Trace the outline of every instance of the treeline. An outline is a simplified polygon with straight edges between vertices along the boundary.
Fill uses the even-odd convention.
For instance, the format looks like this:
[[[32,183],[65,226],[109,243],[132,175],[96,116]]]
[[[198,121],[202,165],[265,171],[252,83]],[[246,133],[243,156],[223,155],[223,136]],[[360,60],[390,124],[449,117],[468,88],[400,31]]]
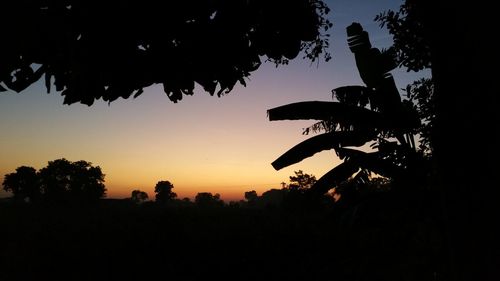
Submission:
[[[38,171],[32,167],[24,166],[18,167],[15,172],[5,175],[3,183],[3,189],[13,194],[13,200],[16,202],[47,202],[56,204],[61,203],[73,203],[77,202],[86,203],[94,202],[106,195],[106,189],[104,183],[104,174],[99,166],[95,167],[89,162],[83,160],[72,162],[63,158],[52,161],[49,161],[47,166],[42,168]]]
[[[287,209],[322,208],[335,202],[334,193],[330,193],[319,195],[308,194],[310,189],[316,182],[316,177],[300,170],[294,172],[295,174],[289,177],[289,184],[282,182],[282,189],[270,189],[264,192],[260,195],[254,190],[244,192],[244,200],[225,202],[221,199],[220,193],[200,192],[194,197],[194,201],[187,197],[179,198],[173,190],[174,186],[170,181],[159,181],[154,188],[155,196],[153,201],[146,192],[136,189],[132,191],[131,197],[126,199],[138,205],[151,204],[156,204],[161,206],[180,207],[198,206],[199,207],[219,207],[273,209]]]
[[[41,203],[46,204],[93,204],[106,196],[106,189],[104,183],[105,176],[99,166],[94,166],[89,162],[82,160],[73,162],[63,158],[47,162],[47,166],[37,171],[34,167],[20,166],[15,171],[4,176],[3,189],[13,195],[9,200],[16,203],[37,204]],[[311,196],[307,193],[317,180],[314,175],[307,174],[300,170],[290,177],[288,184],[284,183],[281,189],[271,189],[264,192],[259,196],[255,190],[244,192],[244,200],[227,202],[223,202],[219,193],[205,192],[199,192],[192,201],[189,197],[179,198],[173,190],[175,186],[168,180],[159,180],[154,189],[154,200],[145,192],[139,189],[135,189],[131,192],[131,196],[123,201],[128,201],[136,205],[155,204],[160,206],[179,207],[197,206],[202,207],[224,207],[275,208],[304,209],[312,206],[319,207],[331,204],[335,201],[332,193],[325,194],[320,196]]]

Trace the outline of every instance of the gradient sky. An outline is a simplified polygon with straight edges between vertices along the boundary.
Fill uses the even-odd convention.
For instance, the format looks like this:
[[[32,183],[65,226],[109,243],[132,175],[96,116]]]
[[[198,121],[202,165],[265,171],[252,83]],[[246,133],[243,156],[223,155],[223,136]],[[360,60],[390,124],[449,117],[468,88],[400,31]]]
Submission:
[[[329,62],[312,63],[299,57],[288,65],[276,67],[271,63],[265,63],[250,78],[246,88],[238,84],[231,93],[221,98],[213,97],[198,88],[194,96],[186,97],[177,104],[170,102],[159,85],[146,88],[144,94],[136,99],[118,100],[110,104],[100,100],[90,107],[81,104],[63,105],[63,98],[57,93],[47,94],[42,82],[36,83],[22,93],[6,92],[0,94],[0,176],[15,171],[16,167],[24,165],[39,169],[47,165],[48,161],[63,158],[73,161],[84,160],[102,168],[105,176],[108,198],[128,198],[133,188],[145,191],[154,199],[154,185],[161,180],[171,180],[179,197],[192,197],[199,192],[220,193],[224,201],[241,199],[245,191],[256,190],[259,194],[271,188],[280,188],[283,181],[288,183],[288,177],[300,169],[318,178],[339,163],[333,151],[323,152],[280,171],[275,171],[270,163],[291,147],[309,137],[302,135],[302,128],[309,126],[314,121],[268,121],[266,111],[271,108],[294,102],[310,100],[331,100],[331,89],[341,86],[362,84],[355,66],[354,57],[347,47],[345,28],[354,21],[359,22],[369,32],[372,44],[379,49],[391,45],[391,38],[386,30],[380,28],[373,18],[383,10],[398,8],[402,1],[390,0],[351,0],[339,1],[326,1],[332,10],[330,14],[334,27],[331,33],[330,51],[334,58]],[[397,84],[400,89],[423,75],[398,70],[393,72]],[[1,190],[0,196],[7,195]]]

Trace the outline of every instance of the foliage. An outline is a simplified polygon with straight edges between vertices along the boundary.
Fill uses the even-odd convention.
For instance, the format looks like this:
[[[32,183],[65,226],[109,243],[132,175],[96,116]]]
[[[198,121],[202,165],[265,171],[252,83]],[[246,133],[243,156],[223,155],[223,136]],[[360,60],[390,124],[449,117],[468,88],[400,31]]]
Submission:
[[[297,171],[294,171],[295,175],[288,178],[290,178],[290,182],[288,186],[289,190],[306,190],[313,186],[316,182],[317,181],[315,176],[305,173],[301,170]]]
[[[431,79],[422,78],[407,86],[405,90],[407,96],[410,101],[414,103],[419,116],[422,121],[421,125],[417,129],[419,136],[419,149],[423,152],[430,156],[433,150],[432,143],[433,143],[432,139],[433,131],[435,127],[436,113],[436,99],[434,93],[434,85]]]
[[[200,207],[220,207],[224,206],[224,202],[220,199],[220,194],[216,193],[217,194],[213,194],[209,192],[199,192],[195,197],[195,204]]]
[[[183,95],[192,95],[196,83],[212,95],[220,96],[231,91],[237,82],[246,86],[245,79],[261,65],[261,58],[265,56],[277,64],[285,64],[303,51],[306,58],[314,61],[322,55],[329,61],[327,30],[333,26],[326,17],[330,10],[322,0],[298,0],[294,1],[272,0],[156,1],[152,0],[140,1],[101,2],[72,0],[60,1],[19,1],[9,0],[3,4],[0,25],[9,27],[4,30],[2,37],[4,42],[0,51],[0,91],[6,91],[5,87],[20,92],[43,76],[48,93],[53,85],[63,95],[65,105],[79,102],[90,106],[98,98],[110,102],[120,98],[136,97],[142,94],[144,88],[157,83],[161,83],[170,101],[176,102],[182,99]]]
[[[139,204],[145,202],[149,197],[147,193],[143,191],[139,190],[133,190],[131,194],[131,201],[137,204]]]
[[[284,189],[271,189],[264,192],[262,194],[259,198],[256,205],[259,207],[264,208],[270,209],[278,207],[281,207],[285,199],[286,195],[288,192],[288,190],[283,188]]]
[[[38,173],[40,181],[40,189],[44,197],[51,201],[59,202],[68,200],[73,201],[94,201],[105,196],[106,190],[104,184],[104,175],[99,166],[93,167],[91,163],[81,160],[74,163],[63,158],[52,161],[49,161],[47,166],[41,169]]]
[[[4,176],[3,187],[5,191],[13,193],[15,199],[19,201],[22,200],[36,201],[40,199],[41,194],[39,186],[38,176],[36,170],[32,167],[22,166],[17,168],[15,173],[11,173]]]
[[[416,71],[431,68],[431,48],[430,39],[428,35],[429,30],[426,30],[423,19],[423,6],[411,1],[406,1],[400,7],[398,11],[387,10],[381,13],[374,18],[379,22],[381,27],[386,26],[389,32],[393,37],[393,46],[391,47],[396,53],[395,59],[399,65],[405,67],[409,71]],[[432,155],[432,142],[431,137],[436,117],[436,99],[434,93],[434,86],[432,80],[422,78],[407,86],[405,91],[409,100],[413,102],[415,105],[422,123],[418,130],[420,141],[419,148],[428,155]]]
[[[346,181],[355,181],[359,183],[369,183],[372,172],[397,181],[405,181],[425,178],[426,170],[422,152],[417,149],[414,138],[422,124],[418,112],[411,100],[402,101],[392,76],[389,72],[397,66],[394,50],[390,49],[382,51],[372,47],[367,33],[358,23],[354,23],[347,28],[349,47],[354,54],[359,73],[365,86],[348,86],[336,88],[332,92],[336,102],[305,102],[295,103],[268,110],[270,120],[284,120],[315,119],[321,121],[304,130],[305,134],[323,132],[323,134],[315,136],[295,146],[272,163],[273,167],[279,169],[298,162],[323,150],[334,149],[343,162],[324,175],[310,189],[316,193],[323,194]],[[365,145],[370,143],[374,152],[366,152],[348,147]],[[410,99],[416,99],[415,91],[410,91]]]
[[[55,203],[70,202],[92,202],[105,196],[106,190],[104,183],[104,174],[99,166],[95,167],[89,162],[83,160],[72,162],[63,158],[52,161],[49,161],[47,166],[36,172],[35,168],[23,166],[17,168],[15,173],[5,175],[3,185],[5,190],[13,192],[15,199],[35,201],[42,200]]]
[[[248,204],[250,205],[254,205],[257,199],[258,199],[258,195],[256,191],[254,190],[250,191],[248,191],[244,193],[244,197]]]
[[[417,71],[431,67],[431,51],[428,36],[425,36],[425,30],[421,18],[421,7],[416,2],[410,1],[406,1],[400,7],[399,11],[394,11],[390,10],[381,13],[374,18],[379,22],[381,27],[386,26],[393,37],[393,48],[397,54],[396,58],[399,65],[406,67],[410,71]]]
[[[156,194],[155,196],[156,202],[161,203],[165,203],[170,202],[177,197],[177,194],[171,190],[175,187],[174,186],[171,182],[167,181],[159,181],[156,185],[154,191]]]

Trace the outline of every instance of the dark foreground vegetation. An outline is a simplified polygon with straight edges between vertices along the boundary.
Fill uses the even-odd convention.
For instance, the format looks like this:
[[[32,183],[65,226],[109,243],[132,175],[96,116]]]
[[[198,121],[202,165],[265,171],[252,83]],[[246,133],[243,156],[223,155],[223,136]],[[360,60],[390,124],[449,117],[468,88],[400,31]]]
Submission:
[[[317,209],[272,207],[260,208],[234,204],[221,206],[205,207],[195,205],[171,206],[150,202],[137,204],[130,200],[102,199],[95,205],[52,205],[20,204],[7,200],[0,203],[0,219],[1,223],[0,280],[116,280],[120,279],[151,280],[158,278],[164,280],[417,280],[442,280],[443,270],[441,266],[442,243],[439,231],[441,223],[435,217],[435,205],[430,194],[410,194],[380,192],[343,204],[343,200]]]

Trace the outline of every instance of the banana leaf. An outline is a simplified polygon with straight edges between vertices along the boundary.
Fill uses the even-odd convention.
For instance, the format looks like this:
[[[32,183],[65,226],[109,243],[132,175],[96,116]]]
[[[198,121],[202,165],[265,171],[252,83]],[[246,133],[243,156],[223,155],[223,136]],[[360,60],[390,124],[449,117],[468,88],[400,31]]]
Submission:
[[[345,161],[338,165],[324,175],[310,188],[310,192],[318,194],[323,194],[327,192],[334,187],[344,181],[348,179],[355,173],[359,170],[359,167],[349,161]]]
[[[355,106],[364,107],[369,103],[370,96],[374,95],[373,94],[373,90],[367,87],[363,86],[344,86],[333,89],[332,92],[333,96],[336,97],[339,102],[346,104],[355,105]]]
[[[306,158],[313,156],[315,154],[324,150],[335,149],[345,146],[360,146],[373,139],[377,135],[372,131],[336,131],[334,132],[326,133],[312,137],[300,143],[289,150],[273,162],[272,166],[277,170],[299,162]]]
[[[404,172],[403,169],[395,164],[390,160],[385,158],[386,154],[381,153],[380,151],[374,152],[369,153],[353,149],[345,148],[338,148],[336,150],[340,158],[353,164],[360,168],[366,169],[376,173],[383,176],[391,178],[400,175]]]
[[[268,116],[270,121],[285,120],[306,120],[310,119],[317,120],[327,120],[333,122],[338,123],[343,127],[353,127],[358,129],[381,128],[387,127],[384,123],[384,119],[380,113],[356,106],[344,104],[337,102],[311,101],[293,103],[278,107],[268,110]]]

